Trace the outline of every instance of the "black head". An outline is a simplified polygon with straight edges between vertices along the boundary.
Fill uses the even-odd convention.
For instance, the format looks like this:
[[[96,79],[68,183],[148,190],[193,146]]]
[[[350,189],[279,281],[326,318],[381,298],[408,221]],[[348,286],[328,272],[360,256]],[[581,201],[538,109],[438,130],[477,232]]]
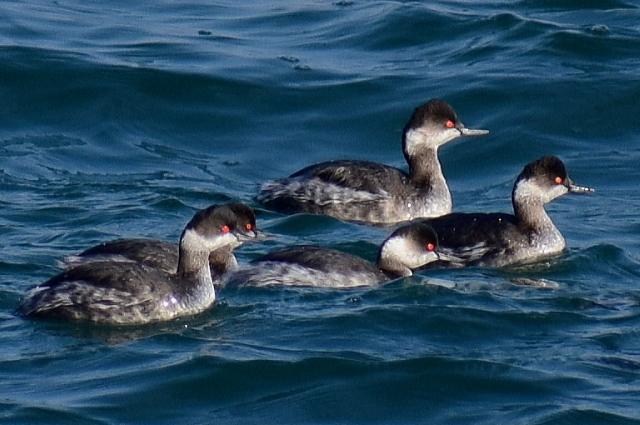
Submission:
[[[416,129],[421,127],[428,123],[429,125],[440,126],[444,128],[453,128],[459,121],[457,115],[451,106],[443,100],[439,99],[432,99],[427,102],[415,108],[409,120],[405,126],[404,130],[405,134],[408,129]]]
[[[540,158],[526,165],[520,175],[518,179],[539,179],[551,183],[558,184],[566,181],[568,177],[565,165],[560,159],[555,156],[548,155]]]
[[[256,226],[256,219],[255,214],[253,209],[246,205],[242,203],[230,203],[226,205],[235,213],[237,221],[238,231],[244,235],[248,237],[255,238],[258,234],[258,230]]]
[[[415,222],[397,229],[384,241],[379,251],[378,258],[378,264],[381,269],[394,274],[407,276],[411,274],[410,271],[434,261],[438,260],[439,256],[438,252],[438,240],[437,235],[431,226],[420,222]]]
[[[224,205],[213,205],[201,210],[197,212],[187,225],[185,230],[193,230],[198,234],[204,237],[209,237],[224,233],[236,233],[239,226],[237,216],[228,203]]]
[[[425,223],[413,223],[408,225],[401,227],[394,231],[390,237],[399,237],[404,239],[427,251],[435,251],[438,246],[438,238],[436,233],[432,227]]]
[[[413,112],[403,131],[403,151],[408,162],[410,162],[410,158],[424,148],[435,149],[444,144],[461,136],[472,136],[485,134],[489,132],[485,130],[474,130],[466,128],[459,120],[455,112],[451,106],[443,100],[439,99],[432,99],[427,102],[417,107]]]
[[[546,155],[526,165],[518,177],[514,186],[514,191],[513,196],[514,202],[518,199],[523,200],[527,198],[531,199],[538,198],[544,203],[548,202],[569,192],[576,193],[594,192],[594,189],[575,185],[568,175],[565,165],[557,156]]]

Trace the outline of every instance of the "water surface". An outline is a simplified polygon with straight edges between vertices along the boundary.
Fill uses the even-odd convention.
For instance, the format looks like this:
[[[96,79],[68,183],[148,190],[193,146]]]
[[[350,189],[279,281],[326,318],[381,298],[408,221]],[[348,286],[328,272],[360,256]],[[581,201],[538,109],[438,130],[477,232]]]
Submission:
[[[571,1],[289,2],[55,1],[13,1],[0,4],[0,252],[0,339],[0,417],[12,424],[228,423],[553,424],[640,423],[640,278],[638,164],[640,160],[640,13],[637,3],[613,0]],[[318,243],[374,259],[377,246],[390,231],[311,215],[284,216],[264,210],[252,200],[259,183],[291,173],[313,162],[342,158],[365,159],[405,168],[400,146],[401,131],[413,108],[434,96],[447,100],[468,127],[490,129],[488,136],[458,140],[440,149],[440,157],[453,194],[455,211],[509,211],[512,182],[525,164],[547,153],[560,156],[575,183],[596,188],[594,195],[569,195],[547,206],[551,216],[568,241],[565,255],[508,271],[481,269],[428,271],[378,287],[349,290],[242,288],[221,290],[215,307],[201,315],[144,327],[120,328],[26,320],[13,314],[25,291],[60,271],[55,261],[102,241],[130,235],[175,240],[194,212],[213,203],[242,200],[257,209],[259,224],[272,238],[237,249],[240,263],[292,243]]]

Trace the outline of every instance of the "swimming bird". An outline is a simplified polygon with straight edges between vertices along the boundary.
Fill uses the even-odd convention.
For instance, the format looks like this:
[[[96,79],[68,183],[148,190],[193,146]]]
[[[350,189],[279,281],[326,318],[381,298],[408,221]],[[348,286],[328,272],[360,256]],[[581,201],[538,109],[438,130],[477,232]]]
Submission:
[[[526,165],[515,181],[512,193],[512,199],[514,214],[498,213],[465,213],[459,212],[424,221],[433,227],[437,234],[441,249],[448,259],[438,263],[451,266],[474,266],[501,267],[518,263],[535,261],[542,258],[558,254],[566,248],[566,241],[544,209],[545,204],[568,193],[592,193],[595,189],[575,185],[569,177],[563,162],[555,156],[544,156]]]
[[[232,272],[225,276],[223,285],[252,285],[256,286],[275,285],[327,287],[340,288],[375,285],[397,278],[412,275],[412,270],[438,259],[437,237],[432,228],[422,223],[412,223],[395,230],[380,246],[376,264],[371,263],[360,257],[330,248],[304,245],[288,247],[271,252]]]
[[[304,212],[329,215],[340,219],[375,224],[391,224],[412,219],[435,217],[449,213],[452,209],[451,195],[438,158],[437,151],[439,147],[461,136],[485,135],[489,131],[468,129],[460,121],[452,107],[442,99],[432,99],[414,110],[403,131],[402,140],[403,153],[409,166],[408,172],[382,164],[367,161],[341,160],[325,162],[309,166],[286,178],[265,182],[255,199],[268,208],[284,213]]]
[[[105,242],[90,248],[78,254],[65,258],[63,265],[67,268],[83,263],[100,260],[117,261],[131,261],[141,263],[169,273],[176,273],[178,264],[179,252],[178,244],[155,239],[134,239],[124,238]],[[214,284],[219,284],[219,278],[227,271],[237,266],[237,260],[231,251],[242,243],[240,239],[236,244],[228,245],[215,250],[210,254],[209,259],[212,275],[215,279]],[[257,231],[255,214],[252,208],[242,203],[234,202],[225,205],[234,212],[238,226],[238,231],[248,237],[254,238],[258,235]]]
[[[18,314],[31,317],[79,320],[105,324],[130,325],[169,320],[181,316],[197,314],[211,306],[216,298],[209,263],[209,255],[216,250],[236,246],[246,238],[233,210],[226,205],[208,207],[196,213],[186,226],[180,238],[177,272],[173,273],[137,262],[99,261],[84,263],[60,273],[33,289],[20,304],[17,310]]]

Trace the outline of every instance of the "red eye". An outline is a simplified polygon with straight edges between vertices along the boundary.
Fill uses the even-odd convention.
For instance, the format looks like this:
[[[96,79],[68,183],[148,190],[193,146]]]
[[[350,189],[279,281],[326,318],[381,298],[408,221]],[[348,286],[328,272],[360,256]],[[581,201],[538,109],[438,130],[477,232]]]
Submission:
[[[555,177],[554,181],[556,182],[554,183],[561,184],[563,182],[563,178],[559,176],[557,176],[558,177]]]
[[[246,230],[250,230],[253,229],[253,225],[251,223],[247,223],[245,226]]]
[[[228,233],[230,231],[230,227],[226,225],[224,225],[219,229],[224,233]]]
[[[429,243],[426,245],[426,249],[429,251],[433,251],[435,249],[435,245],[433,243]]]
[[[456,125],[455,124],[453,121],[449,120],[448,120],[445,122],[445,126],[448,128],[452,128]]]

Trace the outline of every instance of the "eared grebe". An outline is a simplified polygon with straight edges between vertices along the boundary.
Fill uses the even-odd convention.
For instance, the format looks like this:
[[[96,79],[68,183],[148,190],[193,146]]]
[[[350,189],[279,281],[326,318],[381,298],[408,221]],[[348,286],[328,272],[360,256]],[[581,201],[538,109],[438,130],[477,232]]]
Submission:
[[[103,260],[114,261],[130,261],[142,263],[164,271],[168,273],[176,273],[178,264],[179,250],[177,244],[159,240],[145,239],[118,239],[111,241],[105,242],[88,249],[79,254],[65,258],[64,263],[65,268],[73,267],[86,262]],[[237,262],[232,250],[241,244],[240,240],[234,245],[230,245],[217,249],[210,254],[209,260],[213,278],[219,278],[228,270],[237,266]],[[225,205],[234,212],[238,226],[236,230],[248,237],[257,238],[256,218],[253,209],[243,203],[229,203]],[[220,279],[216,279],[213,284],[218,284]]]
[[[374,285],[399,277],[412,275],[412,270],[438,259],[437,237],[432,228],[422,223],[412,223],[396,230],[382,243],[378,253],[377,265],[369,262],[362,258],[333,249],[315,246],[297,246],[289,247],[269,253],[230,273],[224,279],[224,285],[251,285],[255,286],[278,285],[326,287],[341,288]]]
[[[19,306],[17,312],[25,316],[89,321],[98,323],[130,325],[169,320],[179,316],[196,314],[208,308],[216,300],[209,263],[210,253],[216,250],[238,245],[240,240],[245,238],[234,212],[226,205],[209,207],[196,213],[182,233],[179,245],[179,259],[176,273],[171,273],[141,263],[116,261],[96,261],[78,265],[48,280],[34,289]]]
[[[330,161],[309,166],[285,178],[268,182],[262,185],[256,200],[267,207],[283,213],[303,212],[330,215],[340,219],[376,224],[390,224],[413,219],[435,217],[452,212],[452,199],[437,154],[438,147],[461,136],[485,135],[489,131],[467,129],[459,120],[451,106],[441,99],[433,99],[415,109],[403,131],[402,142],[403,152],[409,167],[409,172],[378,163],[346,160]]]
[[[574,185],[567,173],[565,166],[561,160],[554,156],[545,156],[526,165],[516,180],[512,193],[512,202],[515,215],[500,213],[454,213],[424,221],[432,226],[437,233],[440,247],[447,259],[438,263],[453,266],[477,266],[500,267],[516,263],[528,262],[559,253],[565,249],[566,244],[562,235],[553,223],[544,208],[545,204],[568,193],[581,193],[594,192],[591,188]]]

